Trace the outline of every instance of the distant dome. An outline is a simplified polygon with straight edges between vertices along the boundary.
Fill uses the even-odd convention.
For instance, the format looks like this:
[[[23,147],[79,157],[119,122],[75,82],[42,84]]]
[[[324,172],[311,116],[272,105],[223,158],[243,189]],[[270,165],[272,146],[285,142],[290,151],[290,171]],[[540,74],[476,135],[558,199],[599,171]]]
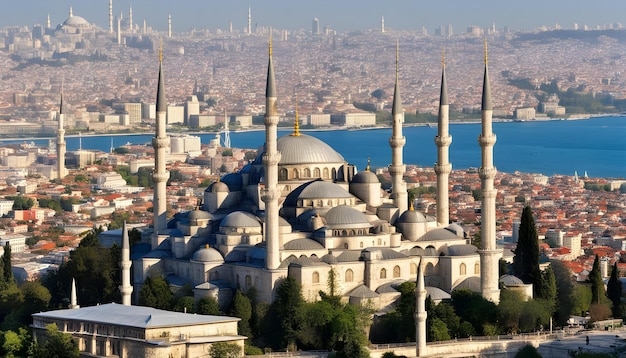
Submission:
[[[251,227],[261,229],[261,224],[258,218],[252,214],[247,212],[240,211],[236,211],[231,213],[224,217],[220,223],[220,227],[245,228],[243,227],[249,228]]]
[[[377,176],[372,172],[368,170],[364,170],[357,173],[352,179],[351,183],[355,183],[357,184],[361,183],[365,184],[380,183],[380,182]]]
[[[327,163],[344,163],[345,159],[329,145],[318,139],[308,135],[302,134],[298,136],[288,135],[282,137],[277,140],[277,149],[282,154],[278,165],[308,164]]]
[[[285,198],[285,206],[296,206],[298,200],[305,199],[348,199],[354,196],[337,184],[320,180],[316,180],[303,184],[294,190]]]
[[[428,222],[427,217],[422,213],[418,211],[412,210],[407,210],[398,218],[397,223],[424,223]]]
[[[192,257],[192,261],[205,262],[216,262],[223,263],[224,259],[219,251],[206,245],[205,247],[200,249],[196,251]]]
[[[208,220],[212,218],[211,214],[205,211],[198,209],[197,209],[190,212],[188,217],[189,221]]]
[[[211,192],[224,192],[228,193],[229,191],[228,185],[225,183],[221,181],[219,181],[211,184],[208,188],[210,191]]]
[[[464,236],[464,231],[463,229],[460,225],[456,223],[453,223],[449,225],[446,229],[452,232],[458,236],[458,237],[463,238]]]
[[[344,229],[367,228],[372,227],[364,213],[349,206],[342,205],[333,208],[328,211],[325,218],[328,227],[332,229]]]
[[[507,286],[524,285],[524,282],[516,276],[510,275],[507,274],[500,277],[499,282],[504,285]]]

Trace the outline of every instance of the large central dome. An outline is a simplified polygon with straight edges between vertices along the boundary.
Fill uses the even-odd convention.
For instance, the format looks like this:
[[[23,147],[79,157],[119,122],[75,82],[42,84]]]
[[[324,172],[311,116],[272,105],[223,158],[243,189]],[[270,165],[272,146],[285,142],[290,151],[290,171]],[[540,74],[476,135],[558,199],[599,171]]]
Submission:
[[[278,164],[285,165],[304,164],[327,163],[342,163],[346,160],[330,146],[317,138],[307,135],[302,134],[300,135],[287,135],[282,137],[277,140],[277,149],[281,154],[281,158]]]

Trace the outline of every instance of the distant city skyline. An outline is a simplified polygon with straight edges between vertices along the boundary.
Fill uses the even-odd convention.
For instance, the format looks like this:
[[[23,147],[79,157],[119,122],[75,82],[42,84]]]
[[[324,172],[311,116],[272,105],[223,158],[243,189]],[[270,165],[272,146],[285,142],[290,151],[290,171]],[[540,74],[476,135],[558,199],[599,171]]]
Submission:
[[[196,0],[113,0],[113,12],[115,17],[122,13],[125,18],[132,4],[134,22],[141,26],[143,22],[159,31],[166,31],[168,14],[172,14],[173,32],[183,32],[193,28],[214,30],[218,28],[227,30],[232,20],[233,29],[241,32],[246,28],[248,7],[252,8],[252,26],[310,31],[312,18],[318,17],[322,29],[327,26],[339,32],[380,28],[383,15],[386,30],[418,30],[425,27],[431,34],[437,26],[452,24],[455,33],[463,33],[468,26],[490,27],[494,22],[497,28],[508,27],[514,29],[531,29],[544,25],[552,28],[557,22],[562,28],[571,29],[574,23],[594,27],[623,21],[621,14],[626,13],[626,2],[619,0],[557,0],[543,1],[537,0],[515,1],[487,0],[474,1],[460,0],[424,1],[410,0],[395,0],[387,2],[368,0],[248,0],[218,1]],[[70,5],[75,15],[80,16],[102,28],[108,28],[108,0],[21,0],[17,1],[4,1],[0,15],[0,26],[6,26],[44,24],[49,13],[53,27],[68,18]]]

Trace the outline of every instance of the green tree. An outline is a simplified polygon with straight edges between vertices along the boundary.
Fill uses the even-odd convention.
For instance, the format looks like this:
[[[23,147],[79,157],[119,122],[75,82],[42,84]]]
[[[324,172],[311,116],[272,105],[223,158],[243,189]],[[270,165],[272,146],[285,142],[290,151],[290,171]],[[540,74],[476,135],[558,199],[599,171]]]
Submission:
[[[575,298],[573,294],[574,288],[571,277],[572,277],[570,270],[559,260],[552,260],[550,266],[552,269],[555,277],[556,289],[556,300],[555,309],[556,307],[555,317],[557,324],[561,326],[565,325],[571,314],[575,314],[580,315],[580,311],[576,312],[573,310]]]
[[[473,292],[468,289],[461,289],[452,291],[452,304],[457,315],[463,320],[471,323],[475,330],[476,334],[483,335],[484,324],[495,322],[497,317],[497,308],[494,303],[483,298],[479,293]]]
[[[51,295],[47,288],[37,281],[28,281],[19,287],[21,302],[14,302],[14,307],[11,313],[6,317],[2,323],[2,330],[16,330],[20,327],[25,327],[32,323],[32,314],[39,312],[48,311]]]
[[[518,242],[514,252],[513,267],[514,274],[518,277],[525,283],[533,284],[534,296],[544,298],[540,296],[541,278],[541,273],[539,267],[539,254],[538,237],[532,212],[530,206],[526,206],[523,210],[520,225]]]
[[[234,297],[233,296],[232,307],[229,314],[232,316],[239,317],[240,321],[238,323],[238,333],[243,336],[252,337],[252,334],[250,326],[250,320],[252,316],[252,307],[250,299],[243,294],[240,290],[237,290]]]
[[[534,346],[530,344],[527,345],[523,347],[516,353],[515,358],[542,358],[542,357]]]
[[[25,357],[29,356],[29,350],[33,344],[32,338],[28,330],[24,328],[20,327],[17,331],[11,331],[11,330],[3,332],[2,339],[2,346],[0,350],[0,354],[4,357],[8,358]]]
[[[613,266],[610,278],[607,284],[607,296],[612,303],[612,312],[614,318],[621,318],[623,314],[622,309],[621,296],[622,298],[622,284],[620,280],[617,265],[617,261]]]
[[[451,339],[448,328],[442,320],[438,318],[434,318],[430,326],[429,331],[431,338],[432,336],[432,341],[442,341]]]
[[[14,276],[12,270],[12,251],[11,247],[7,241],[4,248],[4,254],[2,255],[3,277],[3,285],[10,285],[15,283]]]
[[[209,352],[209,356],[212,358],[237,358],[241,356],[241,347],[235,343],[219,342],[211,345]]]
[[[15,197],[13,206],[12,207],[13,210],[27,210],[31,209],[34,205],[34,202],[32,198],[28,198],[20,195],[20,196]]]
[[[155,276],[146,278],[139,293],[139,303],[142,305],[164,310],[172,310],[174,301],[174,296],[168,284],[162,276]]]
[[[202,298],[197,302],[196,307],[196,313],[206,315],[224,315],[220,310],[218,303],[213,297],[208,296]]]
[[[498,315],[500,324],[503,331],[508,333],[509,332],[516,333],[519,329],[519,324],[520,318],[523,312],[524,298],[521,292],[503,289],[500,294],[500,301],[498,305]]]
[[[379,88],[373,91],[372,91],[370,95],[375,98],[379,100],[380,100],[386,96],[386,94],[384,90]]]
[[[551,267],[549,265],[541,274],[540,286],[538,292],[537,298],[543,299],[552,309],[555,307],[557,290],[556,289],[556,281],[554,273]]]
[[[278,287],[276,294],[276,298],[272,304],[266,317],[268,332],[272,332],[272,337],[269,338],[271,346],[276,349],[284,349],[289,345],[295,344],[297,340],[297,333],[300,327],[304,303],[304,299],[302,296],[300,283],[288,275]]]
[[[88,183],[89,181],[87,177],[83,174],[78,174],[74,177],[74,181],[77,183]]]
[[[173,310],[179,312],[191,313],[195,313],[195,300],[193,296],[182,296],[175,300],[175,304],[174,305]]]
[[[573,307],[573,314],[582,316],[584,317],[589,310],[592,302],[592,296],[589,284],[575,284],[572,297]]]
[[[44,339],[36,344],[34,348],[34,357],[78,358],[80,355],[79,349],[77,343],[72,339],[70,334],[66,334],[58,330],[57,326],[53,323],[46,326],[46,334]]]
[[[597,254],[593,263],[592,269],[589,274],[588,280],[591,284],[592,301],[590,302],[593,304],[600,304],[601,297],[605,296],[604,288],[604,284],[602,278],[600,268],[600,259]]]

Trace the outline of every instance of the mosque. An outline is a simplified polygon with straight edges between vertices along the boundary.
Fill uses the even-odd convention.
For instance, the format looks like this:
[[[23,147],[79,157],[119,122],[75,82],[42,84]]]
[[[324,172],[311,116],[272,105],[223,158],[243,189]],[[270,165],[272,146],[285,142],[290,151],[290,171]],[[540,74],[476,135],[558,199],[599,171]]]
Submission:
[[[443,65],[438,130],[435,142],[439,152],[435,168],[437,179],[437,217],[414,210],[408,201],[402,156],[406,140],[402,133],[403,114],[398,81],[398,58],[396,50],[396,78],[392,113],[393,129],[389,142],[393,153],[389,170],[393,180],[391,193],[384,192],[376,175],[367,168],[360,172],[324,141],[299,132],[297,119],[294,133],[277,138],[277,96],[270,39],[266,89],[266,113],[264,117],[266,140],[263,152],[238,172],[227,174],[206,188],[202,206],[193,211],[177,213],[170,221],[166,219],[165,185],[168,178],[165,149],[169,144],[166,128],[166,102],[162,63],[160,58],[157,97],[157,122],[153,145],[155,149],[154,192],[154,222],[149,251],[134,254],[132,259],[133,285],[124,290],[125,299],[136,301],[143,282],[149,275],[164,275],[172,287],[192,286],[196,299],[212,295],[222,304],[227,303],[236,289],[244,291],[255,288],[261,301],[271,302],[281,279],[289,275],[301,283],[305,300],[317,300],[319,290],[328,291],[329,277],[333,277],[337,291],[350,303],[368,302],[383,310],[400,295],[393,287],[405,281],[415,281],[420,271],[423,277],[423,289],[434,298],[447,298],[453,289],[468,288],[495,302],[499,301],[498,260],[503,254],[495,246],[495,200],[493,156],[494,135],[491,130],[491,99],[485,49],[485,72],[482,105],[482,132],[478,139],[482,150],[483,165],[479,170],[483,195],[482,210],[482,250],[469,244],[460,225],[448,221],[448,176],[451,170],[448,154],[451,138],[448,129],[448,104],[445,70]]]

